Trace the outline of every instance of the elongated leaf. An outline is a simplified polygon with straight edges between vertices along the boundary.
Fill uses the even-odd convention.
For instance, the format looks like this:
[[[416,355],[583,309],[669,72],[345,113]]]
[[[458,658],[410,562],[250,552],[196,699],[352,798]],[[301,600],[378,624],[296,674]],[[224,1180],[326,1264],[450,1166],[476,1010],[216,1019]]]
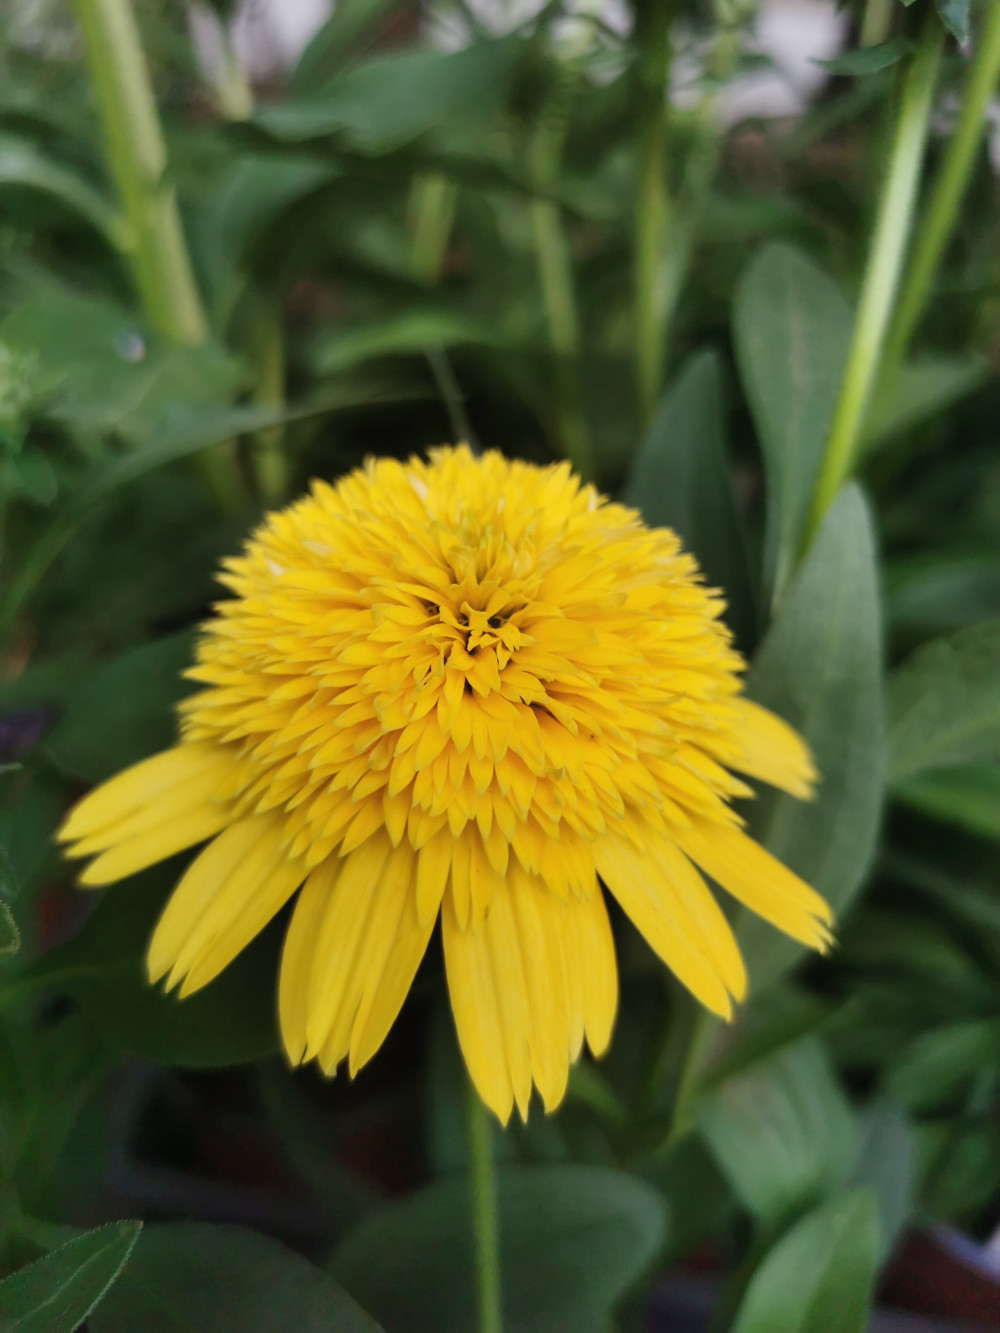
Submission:
[[[672,527],[698,559],[710,584],[723,588],[730,606],[726,618],[742,646],[752,642],[755,617],[747,551],[732,486],[726,450],[723,404],[724,389],[722,367],[717,353],[701,352],[689,359],[664,397],[648,435],[635,456],[622,492],[623,501],[639,508],[648,524]]]
[[[193,1223],[170,1223],[147,1226],[126,1272],[90,1321],[90,1333],[223,1333],[223,1329],[244,1333],[379,1333],[379,1327],[327,1274],[278,1241],[239,1227]]]
[[[762,1224],[773,1224],[806,1205],[819,1200],[846,1181],[856,1151],[851,1109],[834,1077],[822,1046],[814,1038],[806,1038],[728,1080],[703,1103],[698,1114],[698,1126],[716,1161],[738,1197]]]
[[[361,40],[398,4],[398,0],[339,0],[330,18],[316,33],[304,51],[291,75],[290,84],[295,92],[311,92],[318,88],[345,63]]]
[[[89,223],[116,248],[125,249],[128,242],[127,226],[121,215],[103,194],[70,168],[60,165],[28,139],[9,134],[0,134],[0,186],[20,186],[42,191],[57,199]]]
[[[890,675],[890,725],[888,743],[888,774],[895,781],[938,767],[1000,756],[1000,618],[968,627],[947,638],[938,639],[922,647]]]
[[[940,768],[905,779],[892,787],[895,799],[929,816],[952,824],[984,837],[1000,838],[1000,763],[994,762]]]
[[[994,1019],[974,1019],[944,1026],[921,1033],[894,1061],[886,1073],[885,1084],[888,1091],[911,1112],[918,1113],[938,1109],[956,1097],[971,1080],[985,1068],[996,1068],[1000,1063],[1000,1024]]]
[[[794,725],[811,745],[821,777],[816,798],[810,803],[768,792],[750,810],[752,832],[777,856],[821,892],[837,913],[844,913],[860,887],[876,848],[882,803],[884,760],[881,633],[874,543],[869,512],[859,490],[849,486],[832,507],[753,664],[748,682],[749,694]],[[802,953],[801,948],[755,918],[744,916],[738,932],[747,955],[754,984],[758,987],[784,972]]]
[[[988,363],[969,357],[922,357],[900,368],[891,398],[873,413],[873,420],[866,429],[865,446],[870,449],[940,412],[987,382],[992,372]]]
[[[969,0],[936,0],[938,13],[946,27],[959,43],[964,43],[968,40],[970,28],[970,7]]]
[[[609,1312],[657,1252],[664,1230],[663,1206],[653,1189],[624,1173],[592,1166],[506,1167],[499,1171],[500,1237],[505,1325],[525,1333],[550,1333],[563,1327],[581,1333],[606,1329]],[[471,1205],[464,1177],[443,1180],[371,1216],[349,1237],[335,1257],[334,1270],[349,1291],[379,1318],[389,1333],[474,1333],[478,1326],[470,1223]]]
[[[173,707],[192,687],[180,675],[193,659],[193,634],[186,632],[126,651],[103,667],[78,693],[45,743],[46,753],[62,771],[87,781],[98,781],[173,743],[177,735]]]
[[[888,1259],[898,1236],[910,1218],[914,1204],[914,1146],[912,1129],[904,1112],[892,1102],[882,1101],[866,1109],[859,1118],[859,1151],[851,1181],[853,1185],[869,1187],[875,1195],[878,1207],[880,1244],[879,1261],[884,1263]]]
[[[883,42],[844,52],[830,59],[814,59],[813,63],[835,74],[855,76],[878,72],[900,61],[911,50],[911,43],[901,38],[892,38]]]
[[[121,1273],[136,1243],[142,1223],[129,1221],[109,1225],[86,1232],[0,1282],[0,1327],[7,1333],[73,1333],[95,1308]]]
[[[403,145],[438,125],[486,120],[494,110],[513,67],[519,44],[511,39],[479,42],[453,54],[420,49],[374,58],[332,79],[307,95],[285,99],[257,112],[256,122],[275,137],[291,142],[336,135],[363,152],[381,154]]]
[[[867,1327],[879,1245],[877,1207],[873,1193],[865,1188],[841,1196],[804,1217],[777,1243],[754,1274],[733,1326],[733,1333],[843,1333],[863,1333]]]
[[[2,963],[19,951],[21,943],[20,933],[11,909],[5,901],[0,901],[0,963]],[[5,854],[0,847],[0,858]]]
[[[734,310],[734,336],[739,370],[754,418],[764,456],[768,490],[764,566],[765,588],[781,590],[788,577],[797,551],[808,500],[837,395],[852,327],[851,307],[836,284],[807,258],[785,244],[770,244],[750,263],[737,288]]]
[[[181,872],[177,858],[109,890],[74,938],[41,956],[19,983],[33,993],[43,989],[70,995],[82,1006],[106,1041],[152,1060],[187,1067],[215,1067],[245,1063],[273,1053],[279,1048],[275,1019],[275,987],[282,932],[280,922],[275,922],[229,965],[217,980],[183,1001],[147,983],[144,960],[149,939],[167,896]]]
[[[449,348],[457,345],[500,346],[504,341],[495,324],[473,319],[445,306],[412,310],[365,326],[324,332],[314,342],[311,359],[316,373],[323,375],[340,372],[373,357],[417,353],[436,348]]]

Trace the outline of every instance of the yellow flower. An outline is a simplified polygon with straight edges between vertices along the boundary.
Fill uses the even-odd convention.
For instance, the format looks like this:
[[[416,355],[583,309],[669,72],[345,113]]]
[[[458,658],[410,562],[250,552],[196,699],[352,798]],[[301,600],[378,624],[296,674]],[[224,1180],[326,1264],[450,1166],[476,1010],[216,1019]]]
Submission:
[[[659,956],[702,1003],[724,1017],[745,993],[745,970],[729,924],[700,871],[787,934],[822,950],[832,915],[821,897],[746,835],[728,800],[751,793],[732,768],[807,798],[815,774],[807,749],[788,725],[741,695],[741,662],[719,617],[723,605],[670,530],[645,528],[637,514],[580,485],[565,464],[543,468],[461,448],[433,451],[430,462],[378,460],[268,517],[221,580],[235,595],[204,628],[191,677],[207,686],[181,704],[181,742],[105,782],[78,804],[59,833],[74,856],[93,856],[80,881],[103,886],[206,839],[166,905],[149,946],[148,973],[185,996],[212,981],[299,889],[281,960],[278,1004],[283,1042],[291,1062],[316,1059],[329,1074],[346,1058],[352,1075],[378,1050],[401,1007],[440,915],[447,980],[458,1036],[471,1077],[486,1103],[506,1122],[515,1101],[525,1116],[533,1083],[549,1110],[559,1104],[584,1039],[598,1056],[608,1045],[617,1003],[616,963],[602,885],[613,894]]]

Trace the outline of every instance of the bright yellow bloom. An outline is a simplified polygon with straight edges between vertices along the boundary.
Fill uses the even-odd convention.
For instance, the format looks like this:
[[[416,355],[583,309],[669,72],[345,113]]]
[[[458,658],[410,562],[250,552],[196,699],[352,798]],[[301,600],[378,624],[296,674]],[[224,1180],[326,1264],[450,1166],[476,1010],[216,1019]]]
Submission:
[[[718,618],[723,606],[671,531],[645,528],[637,514],[580,485],[565,464],[543,468],[461,448],[433,451],[430,462],[378,460],[269,517],[221,579],[235,595],[205,627],[191,677],[207,686],[181,704],[181,742],[100,785],[74,809],[60,833],[74,856],[93,856],[81,883],[101,886],[208,839],[179,882],[153,933],[148,976],[188,995],[212,980],[301,887],[286,935],[279,984],[279,1022],[290,1061],[317,1060],[329,1074],[346,1058],[352,1074],[378,1050],[402,1005],[440,914],[448,986],[460,1044],[476,1088],[503,1122],[516,1104],[524,1116],[534,1082],[549,1110],[559,1103],[585,1036],[595,1055],[608,1045],[617,1002],[616,963],[601,883],[613,894],[659,956],[706,1007],[725,1017],[745,990],[745,971],[733,934],[701,871],[784,932],[812,947],[825,948],[831,915],[823,899],[746,835],[727,801],[751,793],[732,768],[807,798],[815,774],[807,749],[790,727],[741,695],[741,660]]]

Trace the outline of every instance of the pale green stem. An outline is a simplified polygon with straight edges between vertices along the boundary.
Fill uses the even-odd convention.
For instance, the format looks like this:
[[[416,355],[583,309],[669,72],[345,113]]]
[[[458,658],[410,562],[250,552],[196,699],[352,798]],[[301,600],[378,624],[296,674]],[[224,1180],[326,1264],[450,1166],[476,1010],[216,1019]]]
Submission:
[[[180,220],[174,189],[168,180],[166,151],[147,66],[130,0],[72,0],[85,47],[103,129],[109,165],[125,211],[129,235],[128,255],[139,297],[149,323],[168,340],[179,345],[196,346],[208,340],[209,330],[194,278]],[[231,447],[221,446],[201,456],[210,481],[220,500],[229,505],[239,497],[239,480]]]
[[[530,209],[539,279],[550,345],[555,358],[558,394],[560,401],[560,427],[563,449],[574,468],[585,480],[593,476],[593,459],[589,434],[580,404],[577,363],[580,347],[580,335],[570,250],[560,205],[553,199],[537,197],[531,201]],[[536,185],[541,188],[550,187],[556,178],[568,116],[568,104],[577,75],[571,66],[564,74],[564,82],[541,121],[532,145],[531,162]]]
[[[666,334],[671,296],[671,279],[665,259],[668,226],[671,212],[667,175],[667,88],[671,58],[670,24],[671,12],[669,0],[651,0],[638,11],[637,35],[642,49],[638,69],[641,97],[638,178],[634,240],[635,325],[636,362],[640,415],[643,426],[652,420],[662,391],[666,361]]]
[[[986,110],[1000,75],[1000,3],[990,0],[964,89],[958,120],[950,139],[923,214],[916,227],[914,244],[901,292],[887,337],[881,379],[883,391],[889,392],[925,306],[942,254],[951,234],[969,183],[982,135]]]
[[[433,286],[439,279],[454,219],[457,191],[453,182],[438,174],[418,176],[413,187],[413,209],[415,216],[412,256],[414,274],[424,285]]]
[[[283,332],[278,314],[268,311],[263,313],[257,333],[253,359],[255,377],[253,401],[259,407],[279,407],[285,401],[285,360]],[[256,431],[252,443],[252,455],[255,475],[260,496],[270,506],[285,499],[288,483],[288,471],[283,445],[285,432],[281,424]]]
[[[498,1203],[492,1147],[492,1127],[489,1114],[473,1086],[467,1080],[466,1097],[466,1110],[474,1240],[479,1318],[479,1333],[502,1333]]]
[[[867,0],[860,35],[860,45],[864,47],[880,44],[888,39],[896,0]]]
[[[906,73],[883,192],[880,199],[851,342],[830,432],[825,447],[808,522],[808,538],[815,533],[826,511],[853,467],[880,361],[911,227],[944,31],[936,13],[930,13],[919,44]]]

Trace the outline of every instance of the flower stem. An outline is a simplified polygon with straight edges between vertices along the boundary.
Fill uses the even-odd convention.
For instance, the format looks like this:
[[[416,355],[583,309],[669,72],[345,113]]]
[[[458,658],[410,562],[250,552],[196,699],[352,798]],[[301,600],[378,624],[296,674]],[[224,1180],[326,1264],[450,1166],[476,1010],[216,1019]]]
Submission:
[[[880,44],[888,38],[896,0],[867,0],[865,7],[860,35],[860,45],[864,47]]]
[[[913,251],[887,338],[880,381],[884,391],[889,391],[927,301],[933,279],[967,189],[982,135],[986,109],[1000,76],[1000,4],[990,4],[986,9],[983,26],[965,85],[959,117],[946,149],[944,159],[917,229]]]
[[[640,414],[643,426],[652,419],[661,393],[665,370],[666,325],[669,317],[670,285],[664,262],[664,244],[671,211],[666,171],[668,125],[666,91],[671,59],[670,23],[671,13],[669,0],[654,0],[637,10],[637,31],[641,52],[638,67],[640,90],[640,135],[634,245],[635,324],[636,365]]]
[[[81,30],[103,129],[109,165],[125,210],[129,236],[128,256],[140,301],[151,326],[175,345],[198,346],[208,339],[209,329],[195,281],[181,225],[175,193],[167,174],[167,155],[148,70],[130,0],[72,0]],[[202,455],[210,481],[221,502],[232,504],[238,499],[240,487],[234,457],[227,456],[227,445]]]
[[[476,1263],[476,1274],[479,1310],[479,1333],[502,1333],[499,1237],[496,1182],[491,1142],[492,1126],[486,1109],[474,1087],[467,1080],[466,1097],[466,1111]]]
[[[439,278],[454,218],[457,193],[455,184],[440,174],[420,175],[413,185],[413,210],[415,218],[412,248],[412,263],[415,276],[428,287],[435,285]]]
[[[942,44],[942,26],[935,12],[931,12],[905,78],[885,182],[879,205],[844,374],[817,481],[808,523],[807,540],[811,538],[854,464],[880,361],[885,337],[910,232]]]

